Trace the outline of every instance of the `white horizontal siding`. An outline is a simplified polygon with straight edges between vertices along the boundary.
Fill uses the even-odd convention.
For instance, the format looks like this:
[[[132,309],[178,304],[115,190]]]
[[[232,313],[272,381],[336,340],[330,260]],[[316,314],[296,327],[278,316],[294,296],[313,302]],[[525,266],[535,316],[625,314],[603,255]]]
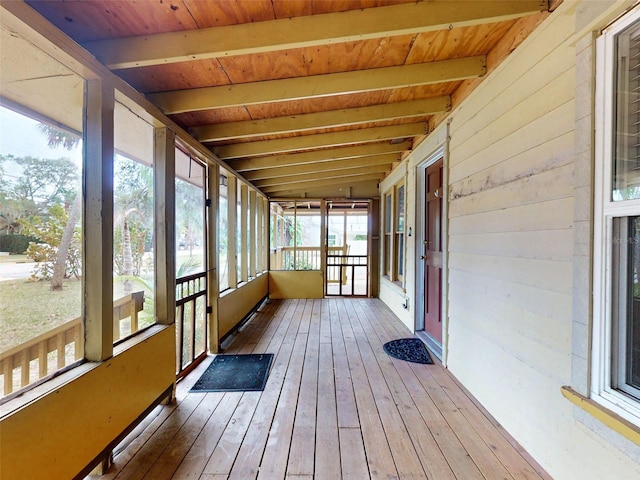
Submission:
[[[575,220],[589,217],[590,199],[579,193],[590,185],[589,175],[576,169],[576,155],[588,149],[588,142],[576,136],[576,119],[589,118],[591,105],[575,105],[575,90],[592,84],[575,76],[592,74],[587,70],[576,71],[576,12],[586,16],[590,9],[587,1],[566,1],[451,114],[447,134],[449,155],[445,164],[448,175],[448,197],[446,335],[447,366],[470,391],[555,479],[640,478],[640,465],[574,418],[574,408],[560,393],[561,386],[571,384],[573,347],[579,334],[589,342],[588,328],[577,331],[573,322],[577,255],[589,255],[589,225]],[[407,161],[411,186],[416,167],[440,143],[428,138]],[[381,297],[406,321],[408,312],[399,306],[403,294],[394,285],[381,288]],[[407,252],[407,266],[416,265],[414,242]],[[411,297],[415,290],[408,266],[406,295]],[[419,196],[408,187],[409,211]],[[439,140],[443,138],[443,126],[437,130]]]
[[[449,219],[449,235],[474,234],[496,232],[521,232],[547,230],[556,230],[571,229],[572,219],[567,217],[567,211],[573,210],[573,198],[562,198],[533,204],[526,204],[511,208],[507,219],[504,210],[497,210],[453,218]]]
[[[534,231],[524,231],[488,233],[469,233],[449,236],[449,249],[460,254],[473,253],[480,255],[500,255],[506,258],[526,258],[544,260],[550,260],[563,262],[571,259],[573,235],[570,230],[538,230]],[[527,244],[527,249],[521,246]]]
[[[569,40],[574,30],[572,10],[567,7],[564,12],[550,18],[453,113],[450,127],[448,267],[448,367],[510,432],[557,478],[583,478],[566,475],[573,468],[574,473],[582,469],[581,450],[568,445],[593,442],[574,428],[572,409],[559,393],[560,386],[571,383],[575,185],[575,51]],[[601,460],[612,465],[616,461],[601,451]]]

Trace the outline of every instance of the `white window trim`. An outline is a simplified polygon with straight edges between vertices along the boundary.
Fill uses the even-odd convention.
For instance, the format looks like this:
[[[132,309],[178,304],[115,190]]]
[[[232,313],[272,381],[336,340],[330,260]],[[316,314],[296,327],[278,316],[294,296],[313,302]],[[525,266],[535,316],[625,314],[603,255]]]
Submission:
[[[612,152],[614,139],[613,128],[614,101],[612,76],[615,68],[615,48],[616,35],[640,18],[640,8],[636,8],[620,20],[604,31],[596,41],[596,86],[595,109],[596,134],[595,143],[595,179],[594,192],[595,196],[594,217],[594,283],[591,387],[590,392],[593,400],[636,425],[640,425],[640,401],[633,398],[611,387],[612,355],[612,274],[613,218],[629,216],[640,214],[640,200],[612,202],[610,197]]]

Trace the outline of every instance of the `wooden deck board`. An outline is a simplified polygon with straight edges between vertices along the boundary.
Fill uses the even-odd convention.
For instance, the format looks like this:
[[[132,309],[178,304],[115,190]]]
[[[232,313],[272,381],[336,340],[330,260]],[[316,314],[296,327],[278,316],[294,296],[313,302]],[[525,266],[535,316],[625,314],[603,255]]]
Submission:
[[[379,299],[272,300],[236,336],[224,353],[274,353],[274,363],[264,392],[188,393],[211,360],[207,360],[179,383],[176,392],[177,403],[159,407],[117,447],[113,468],[104,476],[90,476],[91,480],[158,479],[354,479],[401,478],[456,479],[545,479],[549,478],[453,378],[442,366],[412,364],[388,357],[380,347],[388,340],[412,335]]]

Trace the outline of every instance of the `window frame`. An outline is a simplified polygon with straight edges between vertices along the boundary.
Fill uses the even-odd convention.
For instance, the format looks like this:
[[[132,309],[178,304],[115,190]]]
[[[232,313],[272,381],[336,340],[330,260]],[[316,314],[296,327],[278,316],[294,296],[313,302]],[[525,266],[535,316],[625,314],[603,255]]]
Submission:
[[[393,234],[394,238],[393,245],[394,249],[393,262],[393,280],[402,284],[404,281],[406,249],[405,244],[406,208],[406,184],[403,180],[394,186],[394,197]],[[400,202],[399,190],[403,190],[402,198]],[[399,224],[402,217],[402,225]]]
[[[393,235],[392,231],[393,225],[393,219],[394,201],[393,188],[383,195],[384,200],[383,207],[384,212],[383,219],[383,237],[384,241],[383,248],[383,261],[384,275],[391,280],[393,270],[392,266],[393,252]]]
[[[398,285],[404,286],[404,276],[406,265],[406,222],[407,192],[405,179],[403,178],[388,189],[383,195],[383,203],[382,207],[383,211],[383,234],[382,259],[385,278]],[[399,193],[400,189],[404,189],[402,201],[402,206],[399,202]],[[401,215],[404,221],[401,229],[398,227]],[[399,258],[400,250],[402,248],[402,258]]]
[[[614,275],[617,270],[614,254],[620,249],[615,248],[615,219],[622,219],[640,215],[640,199],[612,201],[613,179],[612,172],[614,160],[613,155],[617,135],[614,131],[617,86],[614,82],[617,65],[617,53],[616,44],[618,35],[634,24],[640,24],[640,9],[636,8],[606,29],[596,41],[596,83],[595,114],[596,134],[595,138],[594,231],[593,300],[592,361],[590,394],[593,400],[635,424],[640,425],[640,398],[635,398],[616,387],[615,369],[619,352],[615,350],[613,338],[617,333],[614,328],[614,303],[619,301],[614,295]]]

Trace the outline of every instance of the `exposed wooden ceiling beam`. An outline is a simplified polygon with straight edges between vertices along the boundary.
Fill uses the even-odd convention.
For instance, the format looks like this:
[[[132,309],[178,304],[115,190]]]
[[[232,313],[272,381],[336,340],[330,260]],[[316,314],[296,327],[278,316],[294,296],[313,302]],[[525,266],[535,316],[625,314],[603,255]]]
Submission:
[[[349,94],[463,80],[484,75],[486,71],[486,56],[480,55],[471,57],[400,66],[379,68],[293,78],[191,89],[149,94],[147,98],[162,109],[165,114],[173,114],[210,109],[306,99],[310,98],[344,94]]]
[[[539,0],[491,0],[487,1],[431,1],[389,6],[268,21],[117,39],[88,42],[84,45],[103,63],[112,69],[120,69],[240,55],[255,54],[281,50],[331,44],[418,33],[508,20],[548,9],[548,2]]]
[[[200,142],[207,142],[300,132],[317,129],[339,127],[404,118],[424,116],[449,111],[451,105],[449,95],[431,98],[354,108],[272,118],[260,120],[254,120],[206,125],[191,128],[190,133]]]
[[[347,169],[333,170],[328,170],[323,172],[322,179],[328,179],[343,178],[351,176],[357,176],[365,174],[382,173],[387,172],[391,169],[389,164],[366,167],[359,167]],[[305,174],[294,175],[283,177],[265,179],[252,182],[254,186],[261,189],[279,185],[289,185],[318,180],[318,176],[314,173],[309,173]]]
[[[325,149],[299,153],[252,158],[240,159],[229,159],[229,164],[236,172],[244,172],[261,169],[279,167],[286,165],[301,165],[343,159],[372,156],[376,155],[397,153],[409,150],[412,146],[411,142],[406,141],[399,143],[372,143],[360,145]]]
[[[399,161],[399,154],[385,154],[375,156],[361,157],[343,160],[338,160],[310,163],[303,165],[286,166],[245,172],[243,176],[249,181],[253,181],[274,178],[280,178],[293,175],[317,173],[324,173],[328,171],[356,168],[366,168],[371,166],[386,165],[390,167],[393,163]]]
[[[317,188],[347,185],[351,185],[362,182],[382,179],[384,175],[381,173],[368,173],[360,175],[340,178],[324,179],[293,184],[269,187],[262,188],[262,191],[269,196],[277,196],[277,192],[286,192],[303,191]]]
[[[212,149],[219,158],[224,159],[258,156],[264,156],[291,151],[328,147],[386,140],[425,135],[425,123],[407,124],[336,132],[321,134],[309,135],[278,139],[219,146]]]

